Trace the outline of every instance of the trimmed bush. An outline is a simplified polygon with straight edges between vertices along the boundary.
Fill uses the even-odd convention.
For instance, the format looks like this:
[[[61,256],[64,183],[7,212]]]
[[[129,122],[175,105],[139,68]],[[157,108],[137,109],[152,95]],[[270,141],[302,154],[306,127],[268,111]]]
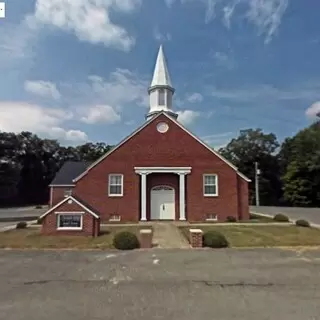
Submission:
[[[16,229],[23,229],[27,228],[27,223],[23,221],[21,221],[16,224]]]
[[[36,207],[34,208],[38,209],[42,209],[42,206],[40,205],[36,205]]]
[[[43,221],[43,219],[38,218],[36,224],[41,225],[42,225]]]
[[[280,213],[281,214],[276,214],[273,219],[274,221],[279,222],[289,222],[289,218],[285,215]]]
[[[232,216],[228,216],[226,219],[226,221],[232,223],[237,222],[237,219],[236,218]]]
[[[124,231],[116,234],[113,239],[113,244],[116,249],[123,250],[132,250],[140,247],[139,242],[139,241],[136,235],[133,233],[125,231]]]
[[[204,247],[217,248],[224,248],[229,246],[229,244],[227,240],[224,235],[216,231],[208,231],[204,233],[203,238],[203,245]]]
[[[302,219],[298,219],[300,220],[297,220],[295,224],[297,225],[295,226],[306,227],[310,227],[310,223],[307,221]]]

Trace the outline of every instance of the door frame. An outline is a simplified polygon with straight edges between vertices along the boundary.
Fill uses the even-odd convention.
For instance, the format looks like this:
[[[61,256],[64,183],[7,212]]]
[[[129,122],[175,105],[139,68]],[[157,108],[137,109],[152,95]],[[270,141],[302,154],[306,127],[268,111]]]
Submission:
[[[175,219],[175,213],[176,215],[175,208],[176,203],[175,194],[175,188],[169,185],[156,185],[150,189],[150,220],[158,221],[156,220],[163,221],[174,221]],[[161,219],[159,216],[159,219],[153,219],[152,216],[152,192],[157,190],[168,190],[172,191],[173,195],[173,217],[170,219]]]

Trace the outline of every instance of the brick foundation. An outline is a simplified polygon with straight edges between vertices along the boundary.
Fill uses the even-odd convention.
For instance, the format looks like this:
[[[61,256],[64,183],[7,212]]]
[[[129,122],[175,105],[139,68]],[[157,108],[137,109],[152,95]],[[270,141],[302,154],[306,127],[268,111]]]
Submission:
[[[190,229],[189,232],[189,239],[191,246],[191,247],[196,248],[202,248],[203,246],[203,231],[200,229]]]
[[[140,248],[144,249],[148,248],[152,248],[152,245],[153,233],[152,229],[141,229],[139,233],[139,236]]]

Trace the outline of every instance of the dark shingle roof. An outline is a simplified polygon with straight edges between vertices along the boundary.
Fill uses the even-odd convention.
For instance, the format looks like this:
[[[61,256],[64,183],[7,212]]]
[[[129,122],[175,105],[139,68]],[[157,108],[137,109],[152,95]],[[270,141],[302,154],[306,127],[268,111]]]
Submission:
[[[51,183],[51,185],[70,185],[74,184],[72,180],[74,179],[86,170],[87,168],[91,163],[89,162],[82,162],[66,161],[61,168],[57,173],[55,177]]]

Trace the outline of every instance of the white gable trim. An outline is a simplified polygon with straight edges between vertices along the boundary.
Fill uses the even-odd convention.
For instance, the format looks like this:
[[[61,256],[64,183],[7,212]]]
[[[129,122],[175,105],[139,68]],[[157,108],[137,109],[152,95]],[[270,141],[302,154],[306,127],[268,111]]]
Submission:
[[[70,197],[67,197],[61,201],[53,207],[49,209],[49,210],[39,217],[39,219],[41,219],[43,218],[67,201],[70,200],[74,201],[76,203],[88,212],[93,216],[98,219],[99,219],[99,216],[95,213],[73,197],[72,196],[68,196]]]
[[[152,122],[156,120],[160,115],[164,115],[178,126],[197,141],[214,154],[229,166],[235,170],[238,175],[248,182],[252,181],[244,175],[238,171],[238,168],[228,161],[218,153],[197,137],[190,132],[188,130],[172,117],[168,115],[163,111],[145,123],[130,135],[123,140],[115,147],[108,152],[99,159],[89,166],[86,171],[85,171],[80,175],[72,181],[75,183],[81,179],[83,177],[94,167],[115,151],[119,148],[134,136],[142,130],[148,125]]]

